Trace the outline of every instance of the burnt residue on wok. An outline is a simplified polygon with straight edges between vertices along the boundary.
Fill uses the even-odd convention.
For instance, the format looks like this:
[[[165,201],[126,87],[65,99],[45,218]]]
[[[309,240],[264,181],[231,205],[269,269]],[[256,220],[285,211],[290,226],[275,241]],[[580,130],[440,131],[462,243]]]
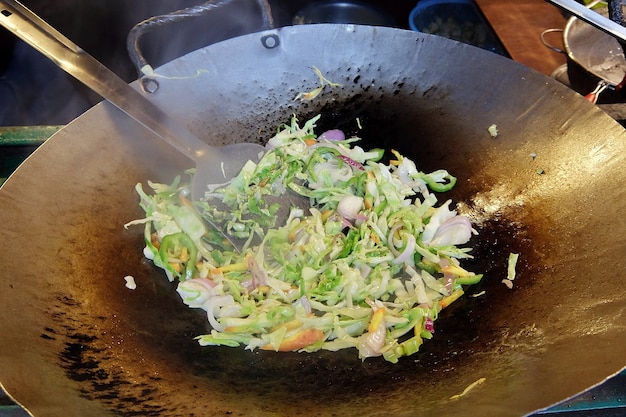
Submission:
[[[397,391],[399,386],[410,388],[415,377],[428,379],[433,385],[443,384],[456,373],[458,368],[481,366],[480,352],[496,351],[510,325],[504,320],[510,305],[506,300],[523,290],[538,276],[528,265],[534,263],[529,258],[528,235],[524,246],[519,239],[524,232],[500,221],[487,224],[480,228],[480,237],[474,240],[477,261],[470,266],[486,273],[483,283],[469,290],[464,298],[444,311],[437,323],[435,337],[424,344],[420,352],[394,366],[379,358],[361,362],[354,351],[303,353],[248,352],[240,348],[200,347],[193,338],[207,330],[205,315],[190,310],[180,302],[174,286],[167,281],[160,270],[150,271],[151,282],[138,283],[151,288],[138,297],[133,294],[119,296],[114,317],[94,317],[85,313],[85,306],[60,294],[56,304],[49,309],[55,326],[42,328],[42,337],[50,342],[61,342],[58,360],[68,377],[78,383],[83,396],[103,403],[120,415],[159,415],[183,412],[185,405],[177,404],[171,409],[168,390],[160,387],[161,373],[169,373],[174,369],[187,379],[195,380],[195,395],[206,395],[206,389],[256,398],[271,410],[278,404],[296,402],[311,395],[324,404],[342,403],[364,395],[385,397]],[[514,291],[507,289],[499,280],[506,275],[506,258],[509,249],[523,252]],[[110,285],[105,285],[102,291],[110,291]],[[128,322],[133,322],[132,329],[126,329]],[[484,295],[471,297],[483,291]]]
[[[119,307],[113,317],[95,317],[83,313],[85,307],[75,300],[59,297],[58,303],[51,308],[54,326],[42,329],[42,337],[51,343],[61,342],[58,361],[69,378],[77,382],[84,397],[102,402],[121,415],[162,415],[167,412],[180,413],[185,408],[179,403],[174,411],[168,407],[169,391],[160,387],[161,373],[179,373],[196,382],[192,384],[200,394],[209,389],[236,396],[256,397],[271,409],[282,403],[292,403],[311,396],[326,404],[341,403],[364,395],[385,397],[405,385],[408,390],[416,376],[430,380],[432,384],[445,384],[447,379],[453,378],[457,368],[480,366],[480,357],[474,354],[496,349],[510,325],[501,321],[499,314],[510,307],[506,300],[527,285],[528,271],[520,267],[517,288],[512,291],[500,284],[500,277],[505,276],[505,258],[494,241],[485,240],[477,249],[500,257],[500,262],[487,272],[484,283],[468,292],[467,296],[444,312],[437,322],[435,337],[426,342],[419,353],[393,367],[379,358],[361,362],[353,351],[305,353],[248,352],[240,348],[200,347],[192,337],[208,330],[204,315],[190,310],[180,302],[173,286],[165,282],[160,270],[152,274],[154,292],[141,299],[142,309]],[[486,295],[474,298],[470,296],[484,290]],[[120,304],[129,303],[129,296],[120,298]],[[130,331],[121,322],[134,322]]]
[[[511,212],[492,216],[475,224],[478,234],[470,243],[476,260],[465,262],[469,269],[486,275],[481,283],[469,289],[465,297],[443,312],[436,324],[435,337],[425,343],[419,353],[393,366],[379,358],[360,361],[354,351],[299,353],[249,352],[242,348],[200,347],[193,338],[210,330],[204,315],[183,305],[175,291],[175,283],[169,283],[162,271],[141,258],[142,238],[132,232],[132,242],[125,251],[130,251],[122,265],[139,265],[147,278],[138,278],[138,289],[134,291],[105,282],[100,282],[101,288],[90,288],[96,293],[107,294],[107,309],[115,313],[94,316],[82,302],[60,293],[49,311],[56,325],[42,328],[42,338],[59,344],[58,361],[69,378],[80,384],[84,397],[103,402],[121,415],[159,415],[171,410],[161,398],[167,398],[159,384],[161,372],[175,372],[196,381],[195,386],[198,391],[209,389],[255,397],[268,405],[298,401],[305,394],[327,404],[343,402],[364,395],[386,397],[405,384],[408,390],[416,377],[429,379],[433,385],[443,384],[457,372],[457,368],[480,366],[480,353],[496,350],[510,324],[505,322],[510,299],[529,286],[542,273],[530,267],[537,264],[533,249],[546,238],[538,236]],[[396,99],[403,94],[401,85],[387,93],[383,91],[368,92],[359,84],[354,88],[360,91],[343,102],[326,104],[307,113],[307,105],[303,109],[301,121],[321,111],[320,132],[327,128],[339,127],[363,137],[362,147],[393,147],[415,159],[422,169],[436,169],[440,154],[447,151],[421,128],[428,123],[419,117],[407,117]],[[514,290],[507,289],[500,281],[506,277],[507,256],[511,252],[521,253]],[[92,268],[112,268],[108,260],[119,256],[120,247],[111,244],[109,253],[99,253],[103,263]],[[460,184],[443,198],[464,199],[470,193]],[[145,380],[139,384],[132,379],[138,369],[126,369],[137,365]],[[132,365],[119,366],[120,357],[126,363],[130,357]],[[112,270],[110,276],[123,276],[124,272]],[[357,127],[356,118],[366,127],[360,131]],[[167,371],[161,369],[158,364],[167,364]],[[82,230],[88,234],[97,232]]]
[[[319,129],[340,128],[363,137],[363,147],[393,148],[413,158],[424,172],[444,168],[459,179],[455,188],[439,200],[453,199],[459,210],[471,217],[479,234],[470,241],[475,258],[467,268],[485,274],[484,281],[445,311],[435,325],[435,337],[424,344],[420,352],[393,365],[377,359],[359,360],[355,351],[300,353],[249,352],[241,348],[200,347],[193,338],[208,330],[205,316],[184,306],[161,270],[143,258],[143,228],[124,229],[122,225],[143,215],[133,186],[148,179],[166,183],[191,166],[189,162],[103,102],[70,124],[39,149],[0,189],[0,220],[9,233],[0,243],[0,262],[18,278],[4,281],[0,327],[3,338],[0,373],[4,387],[19,401],[41,415],[320,415],[398,415],[522,415],[568,397],[621,369],[626,332],[620,322],[626,310],[626,296],[618,278],[626,269],[623,259],[615,256],[626,248],[623,219],[608,212],[624,210],[624,193],[614,188],[624,182],[624,130],[590,104],[562,86],[494,54],[427,35],[382,28],[318,25],[279,29],[280,47],[266,51],[254,35],[228,41],[179,59],[159,71],[166,76],[208,68],[210,76],[164,81],[153,99],[199,135],[216,144],[243,141],[263,142],[294,114],[302,121],[321,113]],[[316,65],[328,79],[341,84],[307,103],[293,98],[318,86],[311,67]],[[509,252],[520,253],[513,290],[502,284]],[[459,401],[449,399],[480,378],[487,380]],[[133,275],[138,289],[125,288],[124,276]],[[486,129],[496,123],[501,134],[494,139]],[[614,274],[603,273],[609,263]]]

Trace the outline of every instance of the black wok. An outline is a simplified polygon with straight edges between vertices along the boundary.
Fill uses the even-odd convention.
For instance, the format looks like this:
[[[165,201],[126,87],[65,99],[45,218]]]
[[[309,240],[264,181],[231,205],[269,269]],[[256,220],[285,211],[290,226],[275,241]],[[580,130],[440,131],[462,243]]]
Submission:
[[[438,37],[394,29],[346,25],[317,25],[286,28],[232,39],[189,54],[157,69],[163,75],[189,76],[185,79],[163,80],[154,100],[198,135],[217,145],[241,141],[263,141],[294,113],[302,120],[321,112],[320,128],[339,127],[364,137],[364,146],[395,148],[413,157],[424,171],[444,167],[460,179],[450,195],[474,220],[480,235],[472,241],[476,261],[468,268],[485,271],[484,282],[469,292],[483,296],[465,298],[446,310],[437,323],[435,338],[424,345],[421,352],[394,365],[375,359],[361,362],[353,352],[303,354],[260,352],[198,346],[192,337],[206,331],[205,317],[184,307],[162,273],[142,258],[142,227],[125,230],[121,225],[142,215],[133,186],[148,179],[167,182],[191,164],[107,103],[99,104],[61,130],[34,153],[0,189],[0,263],[2,267],[0,325],[0,380],[9,393],[36,416],[226,415],[293,416],[522,415],[547,407],[604,380],[624,368],[626,335],[626,223],[622,214],[626,209],[626,139],[623,128],[583,98],[558,83],[500,56]],[[343,87],[326,90],[312,102],[293,101],[297,94],[317,87],[312,65]],[[511,291],[502,284],[509,252],[519,252],[518,276]],[[449,399],[482,377],[485,381],[458,399]],[[124,276],[135,276],[137,290],[125,288]],[[496,123],[500,134],[493,139],[487,130]]]

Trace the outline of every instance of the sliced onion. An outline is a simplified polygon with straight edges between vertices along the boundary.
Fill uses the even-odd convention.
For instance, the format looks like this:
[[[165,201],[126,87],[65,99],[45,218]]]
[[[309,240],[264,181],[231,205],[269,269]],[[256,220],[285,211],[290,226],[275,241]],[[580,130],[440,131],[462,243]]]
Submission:
[[[395,258],[392,261],[393,264],[400,264],[405,262],[411,258],[415,251],[416,242],[415,238],[412,234],[408,234],[406,246],[402,253],[401,253]]]
[[[344,155],[337,156],[349,165],[353,167],[363,171],[364,169],[363,165],[360,163]]]
[[[356,344],[359,351],[359,358],[364,359],[370,357],[380,356],[385,343],[386,331],[386,323],[384,317],[377,328],[361,336]]]
[[[179,283],[176,291],[180,294],[179,295],[185,304],[192,308],[203,308],[206,301],[215,295],[215,291],[212,289],[215,287],[215,283],[209,279],[201,278],[194,278]]]
[[[447,290],[451,293],[453,289],[453,285],[455,280],[455,275],[446,271],[447,269],[446,267],[450,265],[450,262],[445,258],[441,258],[439,264],[444,274],[444,285]]]
[[[359,270],[363,279],[367,279],[369,276],[372,270],[372,267],[365,263],[364,263],[359,266]]]
[[[331,129],[321,134],[318,138],[318,140],[338,141],[342,141],[345,140],[345,136],[344,132],[338,129]]]
[[[311,304],[309,301],[309,300],[306,295],[304,295],[298,299],[297,302],[299,302],[302,306],[307,314],[311,314],[312,313],[312,309]]]
[[[389,231],[387,240],[387,244],[389,248],[393,254],[396,257],[400,255],[400,253],[397,249],[394,242],[394,237],[397,231],[403,226],[401,222],[396,222],[393,227]]]
[[[414,178],[415,175],[419,173],[414,162],[407,158],[403,158],[400,164],[397,168],[396,172],[400,179],[404,184],[412,185],[416,182]]]
[[[262,267],[256,260],[253,256],[248,256],[248,266],[251,276],[251,280],[250,287],[253,289],[260,285],[265,285],[267,282],[267,275],[265,271]]]
[[[469,241],[472,235],[472,226],[470,220],[464,216],[457,215],[443,222],[438,228],[429,244],[429,245],[434,246],[458,245],[466,243]]]
[[[417,298],[418,303],[421,304],[431,305],[432,301],[426,292],[425,284],[420,274],[415,273],[411,281],[415,284],[415,294]]]
[[[452,218],[456,215],[456,211],[450,210],[449,207],[451,200],[447,200],[444,204],[437,208],[435,210],[433,214],[430,218],[428,224],[426,225],[422,234],[422,242],[426,245],[431,245],[431,242],[440,226],[442,224],[446,221]]]
[[[234,303],[234,298],[230,295],[224,295],[222,296],[216,296],[212,297],[205,303],[204,307],[207,312],[207,317],[210,324],[215,331],[221,332],[225,330],[225,327],[218,322],[217,319],[220,315],[220,309],[221,307],[230,305]]]
[[[363,199],[364,198],[352,195],[348,195],[343,197],[338,204],[337,208],[337,212],[343,217],[350,220],[355,219],[361,210],[363,206]]]
[[[432,333],[436,332],[435,331],[434,326],[434,322],[432,318],[426,316],[424,324],[424,329],[429,332]]]

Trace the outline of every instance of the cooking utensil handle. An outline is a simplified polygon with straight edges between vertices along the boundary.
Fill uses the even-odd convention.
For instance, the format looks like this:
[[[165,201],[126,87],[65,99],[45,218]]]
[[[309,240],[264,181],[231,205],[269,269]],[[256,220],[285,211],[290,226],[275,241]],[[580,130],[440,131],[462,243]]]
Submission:
[[[566,51],[557,47],[554,46],[547,41],[545,37],[548,33],[563,33],[565,29],[557,28],[550,28],[552,29],[547,29],[541,32],[540,37],[540,39],[544,46],[558,53],[566,54]]]
[[[151,102],[114,73],[19,2],[14,0],[0,0],[0,24],[50,59],[58,66],[109,101],[125,113],[149,129],[185,155],[195,161],[211,147],[203,142]]]
[[[136,24],[130,31],[127,37],[127,48],[129,56],[135,67],[138,73],[139,81],[144,91],[148,93],[153,93],[157,91],[159,87],[159,83],[153,75],[151,66],[145,58],[140,46],[140,39],[146,34],[167,26],[183,22],[183,21],[212,13],[216,10],[229,5],[234,0],[212,0],[206,2],[162,15],[151,17]],[[263,23],[262,28],[274,28],[274,22],[270,5],[268,0],[256,0],[257,5],[260,9]]]
[[[626,28],[599,14],[578,3],[574,0],[546,0],[549,2],[571,13],[580,19],[590,24],[616,38],[622,43],[626,43]]]
[[[587,100],[595,104],[595,102],[596,104],[600,94],[608,87],[608,83],[605,81],[600,81],[592,92],[589,93],[584,96]]]

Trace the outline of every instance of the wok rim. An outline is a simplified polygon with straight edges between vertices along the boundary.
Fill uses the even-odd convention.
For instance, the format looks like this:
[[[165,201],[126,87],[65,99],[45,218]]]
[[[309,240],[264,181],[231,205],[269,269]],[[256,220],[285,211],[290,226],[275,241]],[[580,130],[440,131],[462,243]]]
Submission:
[[[46,151],[36,151],[35,156],[28,158],[33,160],[27,163],[32,164],[40,163],[44,153],[46,153],[48,148],[51,148],[61,141],[63,139],[57,139],[66,136],[71,133],[71,128],[67,130],[63,129],[63,133],[55,135],[50,143],[52,143],[55,145],[50,145],[44,144]],[[110,114],[110,108],[105,104],[107,103],[103,103],[98,105],[88,112],[85,116],[89,113],[89,117],[97,113]],[[22,177],[22,173],[19,168],[15,175],[15,180],[13,177],[9,178],[1,190],[5,190],[5,187],[9,188],[13,188],[13,183],[20,180],[18,179]],[[580,106],[585,112],[589,112],[594,115],[600,117],[602,113],[598,110],[593,110],[593,107],[586,106]],[[435,39],[430,37],[430,35],[426,35],[409,32],[410,33],[410,37],[414,37],[418,39]],[[559,94],[566,95],[570,93],[565,93],[566,90],[560,90],[556,85],[552,85],[549,87]],[[387,31],[385,29],[375,28],[371,28],[367,29],[357,29],[362,30],[377,32],[385,33]],[[286,33],[290,30],[298,32],[306,32],[313,29],[298,29],[294,28],[290,29],[285,29]],[[531,79],[538,77],[538,75],[524,71],[524,76]],[[346,26],[342,25],[334,25],[332,26],[339,26],[342,28],[347,28],[354,27],[354,25],[350,25]],[[549,84],[550,83],[540,76],[539,80],[543,83]],[[455,48],[459,48],[463,49],[467,47],[463,47],[455,43]],[[582,114],[576,113],[577,117]],[[488,55],[482,55],[482,57],[486,57]],[[607,115],[606,119],[610,120]],[[509,67],[514,69],[514,66]],[[623,138],[623,133],[620,133]],[[276,32],[280,33],[282,30]],[[397,31],[394,28],[393,31]],[[409,36],[408,34],[403,36]],[[82,116],[78,119],[80,119],[84,116]],[[472,51],[475,52],[473,48]],[[6,184],[11,184],[7,186]],[[335,27],[335,31],[337,28]],[[270,33],[274,33],[273,31]]]

